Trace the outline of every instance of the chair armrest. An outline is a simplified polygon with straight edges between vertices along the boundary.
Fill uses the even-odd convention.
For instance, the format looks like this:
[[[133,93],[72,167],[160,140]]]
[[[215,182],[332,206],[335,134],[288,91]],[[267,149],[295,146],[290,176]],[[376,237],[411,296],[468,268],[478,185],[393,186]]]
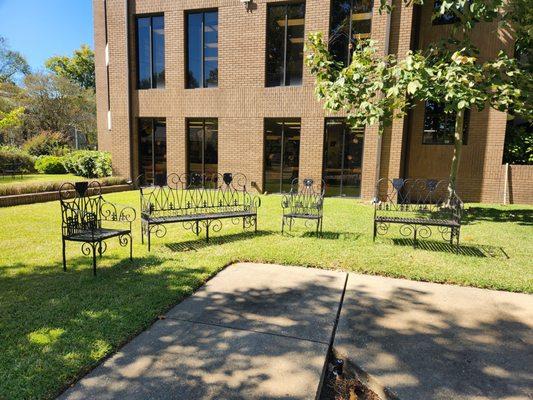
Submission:
[[[102,203],[100,209],[100,215],[103,221],[109,221],[126,222],[130,223],[136,220],[136,212],[134,208],[130,206],[116,203],[112,203],[102,199]]]

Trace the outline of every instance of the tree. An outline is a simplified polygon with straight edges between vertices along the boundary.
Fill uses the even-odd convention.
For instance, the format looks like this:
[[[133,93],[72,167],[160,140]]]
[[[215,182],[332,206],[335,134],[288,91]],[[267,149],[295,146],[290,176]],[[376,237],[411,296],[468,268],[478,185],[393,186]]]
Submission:
[[[45,63],[46,68],[57,75],[64,77],[76,83],[85,89],[90,89],[95,90],[95,73],[94,52],[88,45],[82,45],[79,49],[75,50],[72,57],[62,56],[55,56],[48,59]]]
[[[18,75],[27,75],[30,71],[29,66],[23,55],[18,52],[9,49],[6,38],[0,36],[0,83],[12,82],[14,77]]]
[[[42,131],[49,131],[60,132],[67,135],[75,128],[85,133],[92,141],[95,137],[96,127],[95,109],[96,109],[94,92],[90,89],[84,89],[77,84],[64,77],[50,74],[35,74],[26,76],[24,83],[26,88],[22,104],[25,108],[24,121],[24,129],[35,134]]]
[[[464,113],[466,109],[475,108],[481,111],[487,104],[498,110],[524,116],[530,121],[532,117],[531,107],[532,77],[531,70],[502,52],[495,59],[481,63],[477,56],[479,52],[470,39],[471,29],[480,21],[491,21],[507,14],[503,10],[503,2],[499,0],[442,0],[440,9],[436,12],[435,17],[452,14],[455,21],[451,36],[433,44],[424,51],[410,52],[405,60],[399,61],[390,55],[378,56],[372,43],[361,42],[356,46],[351,64],[344,68],[334,61],[321,34],[311,34],[308,39],[306,62],[316,79],[316,94],[319,99],[323,99],[325,108],[331,111],[345,110],[351,123],[357,126],[380,124],[379,133],[383,133],[383,126],[390,124],[395,116],[401,116],[418,101],[430,100],[444,103],[444,112],[455,116],[454,151],[450,171],[449,190],[450,196],[455,190],[461,155]],[[514,35],[531,33],[518,27],[514,15]],[[390,8],[384,0],[381,7],[390,13]]]

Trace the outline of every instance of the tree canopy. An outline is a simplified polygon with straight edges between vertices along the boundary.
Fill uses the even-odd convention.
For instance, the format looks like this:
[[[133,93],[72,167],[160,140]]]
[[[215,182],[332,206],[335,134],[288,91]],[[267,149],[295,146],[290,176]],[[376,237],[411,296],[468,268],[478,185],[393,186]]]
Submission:
[[[83,88],[95,90],[95,75],[94,52],[88,45],[82,45],[79,49],[75,50],[72,57],[64,56],[54,56],[45,61],[45,66],[52,72],[59,76],[64,77],[76,83]]]
[[[7,41],[4,37],[0,36],[0,83],[11,82],[18,75],[25,75],[30,72],[30,68],[24,56],[18,52],[11,50],[8,45]]]

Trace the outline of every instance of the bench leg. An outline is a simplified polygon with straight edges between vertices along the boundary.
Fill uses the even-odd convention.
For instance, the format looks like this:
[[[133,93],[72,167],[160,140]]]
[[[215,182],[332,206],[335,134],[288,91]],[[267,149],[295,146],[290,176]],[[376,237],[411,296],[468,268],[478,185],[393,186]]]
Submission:
[[[133,239],[131,234],[129,235],[130,243],[130,261],[133,261]]]
[[[254,220],[254,232],[257,233],[258,228],[257,224],[258,225],[257,215],[255,215]]]
[[[375,243],[376,236],[377,232],[377,225],[375,221],[374,220],[373,229],[373,242]]]
[[[151,237],[150,226],[148,223],[146,232],[147,234],[147,238],[148,250],[150,253],[151,247]]]
[[[317,222],[316,232],[317,238],[320,237],[320,219],[318,219]]]
[[[281,231],[283,237],[284,234],[285,220],[285,219],[284,215],[282,218],[282,227]]]
[[[145,225],[142,221],[141,223],[141,243],[144,244],[144,231]]]
[[[456,235],[456,253],[459,254],[460,247],[459,243],[460,235],[460,228],[457,228]]]
[[[195,226],[195,231],[197,237],[199,234],[199,221],[196,221]]]
[[[414,238],[413,247],[416,248],[417,242],[417,231],[416,227],[412,228],[414,229]]]
[[[96,249],[97,245],[94,243],[91,244],[92,249],[93,261],[93,276],[96,276]],[[101,242],[100,245],[101,247]]]
[[[66,243],[64,239],[62,239],[62,251],[63,267],[63,271],[66,271]]]

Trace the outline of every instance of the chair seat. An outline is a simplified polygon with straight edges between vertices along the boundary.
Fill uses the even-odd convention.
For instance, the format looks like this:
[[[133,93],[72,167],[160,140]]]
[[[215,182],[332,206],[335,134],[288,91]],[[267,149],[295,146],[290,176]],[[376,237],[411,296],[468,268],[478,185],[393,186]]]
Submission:
[[[376,216],[375,219],[376,222],[380,222],[397,223],[419,225],[444,226],[455,227],[459,227],[461,223],[451,220],[440,219],[418,218],[399,217],[385,216]]]
[[[287,218],[293,218],[312,219],[318,219],[322,217],[321,215],[304,213],[291,213],[287,214],[284,214],[284,217]]]
[[[257,215],[257,211],[227,211],[229,212],[205,213],[199,214],[179,215],[156,217],[152,217],[145,215],[141,216],[143,220],[148,222],[151,224],[160,224],[178,222],[185,222],[216,219],[235,218],[253,216]]]
[[[89,230],[83,232],[79,232],[71,235],[66,236],[65,239],[72,241],[89,242],[95,242],[119,236],[125,234],[130,234],[130,230],[122,230],[112,229],[100,228],[93,231]]]

